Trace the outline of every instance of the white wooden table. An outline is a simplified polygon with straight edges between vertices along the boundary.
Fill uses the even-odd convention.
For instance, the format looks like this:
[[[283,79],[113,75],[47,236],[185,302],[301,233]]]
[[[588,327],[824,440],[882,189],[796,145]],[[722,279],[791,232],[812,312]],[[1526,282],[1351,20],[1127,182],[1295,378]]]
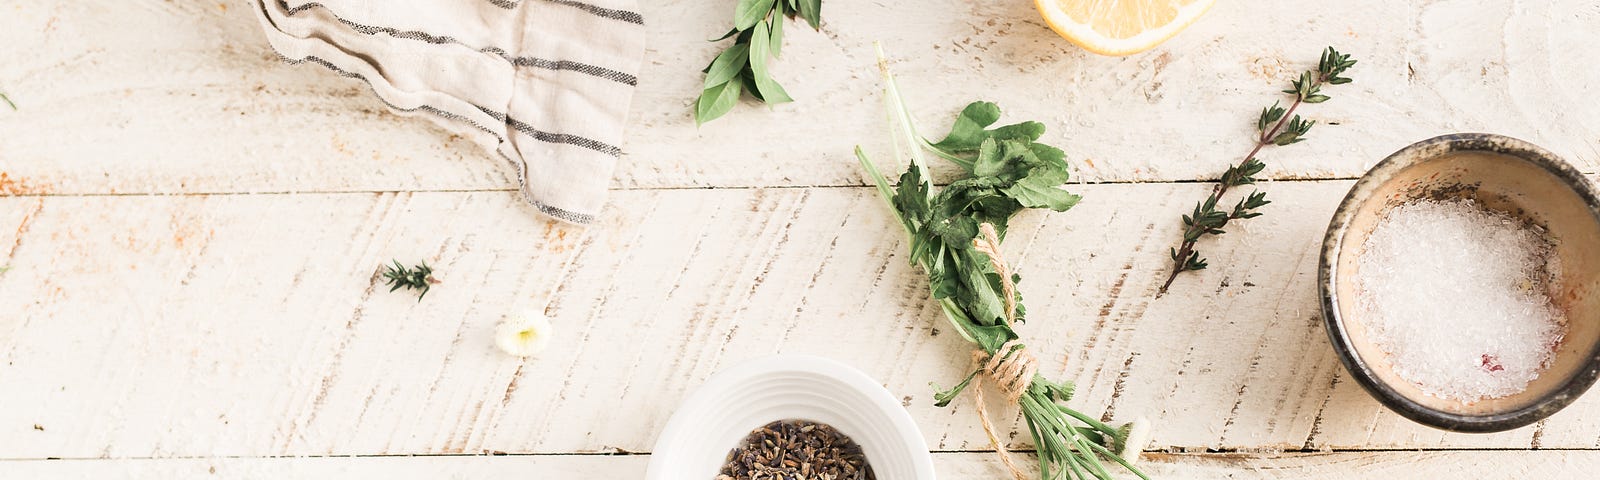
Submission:
[[[423,120],[392,115],[357,81],[276,60],[244,2],[132,0],[117,2],[12,2],[0,7],[0,86],[18,109],[0,108],[0,266],[0,419],[0,478],[634,478],[642,474],[656,435],[686,392],[720,369],[777,351],[826,355],[864,370],[905,400],[945,478],[1001,478],[968,399],[936,409],[928,381],[950,383],[965,369],[966,345],[943,327],[920,273],[905,265],[903,240],[849,153],[855,143],[888,157],[870,43],[883,39],[906,91],[930,136],[972,99],[996,100],[1010,119],[1045,120],[1048,141],[1068,150],[1085,202],[1068,213],[1022,216],[1006,246],[1026,279],[1021,285],[1033,319],[1021,332],[1043,358],[1047,376],[1078,382],[1077,409],[1124,419],[1143,414],[1158,421],[1149,469],[1161,478],[1545,478],[1586,476],[1600,466],[1600,394],[1533,426],[1493,435],[1450,434],[1419,426],[1385,410],[1348,378],[1327,343],[1315,301],[1316,250],[1329,215],[1355,176],[1398,147],[1443,132],[1488,131],[1524,137],[1599,173],[1600,5],[1590,1],[1297,2],[1223,1],[1189,30],[1154,51],[1121,59],[1087,55],[1042,27],[1029,1],[828,2],[823,33],[792,29],[777,75],[799,102],[770,109],[745,103],[724,119],[696,129],[689,106],[734,2],[643,1],[651,38],[611,203],[601,224],[577,229],[537,216],[513,191],[514,174],[500,160]],[[1306,113],[1323,121],[1306,144],[1268,151],[1268,214],[1201,245],[1213,268],[1179,278],[1172,294],[1155,300],[1181,213],[1202,197],[1208,179],[1244,152],[1254,113],[1329,43],[1360,58],[1352,83]],[[520,361],[493,348],[490,331],[506,313],[541,306],[556,322],[559,342],[541,358]],[[435,264],[442,282],[423,301],[376,286],[374,272],[391,258]]]

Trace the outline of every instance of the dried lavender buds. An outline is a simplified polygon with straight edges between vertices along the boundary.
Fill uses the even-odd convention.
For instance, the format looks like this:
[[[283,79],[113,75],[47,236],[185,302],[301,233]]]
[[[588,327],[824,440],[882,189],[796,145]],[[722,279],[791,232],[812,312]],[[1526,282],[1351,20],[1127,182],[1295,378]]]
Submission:
[[[782,420],[770,423],[751,432],[739,446],[731,450],[716,480],[875,480],[875,476],[867,462],[861,446],[829,425],[802,420]]]

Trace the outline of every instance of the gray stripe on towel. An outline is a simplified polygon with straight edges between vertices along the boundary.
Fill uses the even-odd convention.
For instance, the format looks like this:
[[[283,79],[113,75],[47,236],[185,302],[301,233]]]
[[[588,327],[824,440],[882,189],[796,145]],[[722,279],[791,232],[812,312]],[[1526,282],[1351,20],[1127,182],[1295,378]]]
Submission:
[[[526,66],[557,71],[571,71],[585,74],[632,86],[637,86],[637,79],[634,75],[606,68],[568,60],[552,60],[534,57],[524,57],[512,56],[502,49],[493,46],[477,49],[478,51],[498,56],[516,66]],[[314,8],[321,8],[326,11],[341,23],[363,34],[372,35],[383,33],[396,38],[414,40],[435,44],[454,44],[469,48],[474,48],[450,36],[436,36],[426,32],[410,30],[404,31],[393,28],[360,24],[340,17],[323,4],[313,2],[291,8],[285,0],[278,0],[280,6],[289,17]]]
[[[638,12],[605,8],[590,4],[571,0],[543,0],[552,3],[578,8],[595,15],[603,17],[640,25],[643,25],[643,17]],[[524,0],[485,0],[493,5],[505,9],[514,9]]]
[[[400,111],[422,111],[455,121],[459,121],[497,137],[503,144],[510,140],[502,136],[496,131],[478,123],[467,117],[424,104],[417,107],[409,108],[397,106],[387,100],[372,87],[370,80],[358,73],[346,71],[332,63],[315,56],[307,56],[302,59],[294,59],[273,50],[282,60],[290,64],[311,63],[322,66],[343,77],[359,79],[373,89],[373,96],[390,108]],[[513,165],[517,172],[517,181],[525,200],[542,213],[552,217],[580,224],[591,224],[595,219],[594,215],[575,212],[545,204],[534,199],[527,192],[525,175],[526,163],[512,159],[496,148],[496,153],[504,160]],[[472,105],[498,119],[505,119],[509,125],[516,120],[509,119],[505,114],[486,109],[482,106]],[[587,138],[564,134],[554,134],[570,138],[589,141],[602,146],[617,148]],[[548,141],[532,134],[528,134],[542,141]],[[612,156],[621,155],[619,151]],[[588,148],[592,147],[573,143]],[[551,142],[555,143],[571,143],[569,142]]]
[[[609,9],[582,2],[571,0],[543,0],[552,3],[577,8],[598,16],[617,20],[639,25],[643,25],[643,17],[639,13],[625,10]]]

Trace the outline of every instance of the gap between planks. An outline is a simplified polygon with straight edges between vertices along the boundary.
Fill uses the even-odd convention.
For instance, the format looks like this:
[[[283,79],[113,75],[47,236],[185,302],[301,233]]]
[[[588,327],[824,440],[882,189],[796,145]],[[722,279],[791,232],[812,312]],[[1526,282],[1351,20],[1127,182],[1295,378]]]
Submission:
[[[678,398],[722,366],[773,352],[825,354],[859,367],[904,396],[932,448],[950,452],[987,445],[965,401],[940,410],[927,402],[928,382],[960,376],[959,340],[929,329],[942,324],[919,274],[898,260],[904,245],[871,188],[852,189],[634,192],[618,195],[613,217],[581,234],[526,216],[511,193],[419,195],[53,199],[26,235],[35,240],[1,281],[0,302],[27,317],[85,319],[81,322],[0,322],[16,344],[0,373],[0,416],[0,449],[17,458],[206,455],[646,451]],[[1166,266],[1166,257],[1134,254],[1130,245],[1174,236],[1176,204],[1203,195],[1203,185],[1085,186],[1082,192],[1095,200],[1063,214],[1019,216],[1013,245],[1027,258],[1022,289],[1036,311],[1053,312],[1049,321],[1026,325],[1030,345],[1051,354],[1049,375],[1075,381],[1086,415],[1115,401],[1117,416],[1150,415],[1159,425],[1155,446],[1201,451],[1268,452],[1301,447],[1364,449],[1529,448],[1528,430],[1470,437],[1428,430],[1386,412],[1353,384],[1329,382],[1339,368],[1314,317],[1314,288],[1306,263],[1345,184],[1302,182],[1277,190],[1280,208],[1305,215],[1270,215],[1250,224],[1277,234],[1271,242],[1250,235],[1213,244],[1211,255],[1268,268],[1212,269],[1185,280],[1207,286],[1232,278],[1227,290],[1187,289],[1183,296],[1111,308],[1104,333],[1089,333],[1111,299],[1109,286],[1129,270],[1122,299],[1146,296]],[[495,353],[486,342],[499,313],[532,304],[560,283],[547,311],[557,324],[601,331],[583,351],[563,351],[578,363],[518,362]],[[360,296],[372,283],[370,266],[406,251],[433,252],[449,286],[420,303],[402,295]],[[1540,446],[1589,448],[1596,438],[1592,398],[1554,416]],[[1253,335],[1264,368],[1251,369],[1235,355],[1241,332]],[[501,399],[514,376],[563,388],[524,388],[498,405],[477,400]],[[104,345],[79,362],[53,357],[78,345]],[[233,322],[215,324],[214,298],[231,298]],[[1237,405],[1241,414],[1230,429],[1215,415]],[[339,335],[357,315],[359,334],[343,345]],[[1139,354],[1119,393],[1120,367]],[[592,380],[570,382],[574,364]],[[862,333],[841,339],[836,331],[846,325]],[[161,386],[202,386],[191,395]],[[144,315],[107,316],[110,307]],[[226,341],[235,337],[260,339],[242,346]],[[1025,248],[1032,236],[1051,248]],[[1151,218],[1165,218],[1144,240]],[[321,380],[338,373],[324,396]]]
[[[651,457],[653,452],[646,451],[590,452],[504,452],[492,451],[479,453],[351,454],[323,455],[205,455],[149,456],[87,457],[34,457],[0,458],[0,462],[59,461],[142,461],[232,459],[330,459],[353,458],[482,458],[509,457]],[[1158,460],[1182,457],[1199,458],[1265,458],[1341,454],[1429,453],[1471,453],[1600,452],[1600,448],[1541,448],[1533,449],[1511,448],[1374,448],[1360,449],[1338,448],[1326,449],[1260,450],[1231,448],[1202,451],[1182,451],[1150,450],[1143,452],[1142,458]],[[957,455],[966,454],[993,455],[995,450],[971,449],[943,449],[929,451],[934,455]],[[1031,455],[1037,452],[1032,449],[1008,449],[1012,454]]]
[[[466,193],[517,192],[520,188],[508,186],[488,188],[422,189],[309,190],[218,191],[180,192],[125,192],[31,193],[0,196],[22,198],[55,197],[187,197],[210,196],[297,195],[347,195],[393,193]],[[709,190],[730,191],[759,190],[853,189],[875,187],[865,184],[837,184],[833,185],[765,185],[616,187],[609,190],[615,192],[686,191]],[[1122,180],[1067,183],[1066,187],[1093,185],[1175,185],[1216,183],[1215,179],[1203,180],[1174,180],[1152,181]],[[1269,185],[1273,183],[1309,183],[1351,181],[1353,177],[1309,178],[1264,179],[1259,185]],[[948,182],[935,183],[936,188],[947,186]]]
[[[351,195],[397,193],[499,193],[520,191],[516,186],[485,188],[423,189],[301,190],[227,191],[170,192],[77,192],[57,193],[53,192],[0,195],[0,198],[120,197],[178,197],[304,195]],[[612,187],[611,192],[695,191],[704,190],[729,191],[762,190],[808,190],[875,188],[867,184],[834,184],[830,185],[765,185]],[[1070,183],[1063,185],[1069,189],[1081,186],[1106,185],[1182,185],[1215,183],[1217,179],[1182,179],[1160,181],[1116,180]],[[1278,178],[1259,181],[1256,185],[1261,186],[1277,183],[1329,183],[1354,181],[1359,177],[1337,176],[1322,178]],[[1591,181],[1600,183],[1600,174],[1585,174]],[[948,186],[948,182],[936,182],[933,186],[940,187]]]
[[[0,461],[0,469],[19,478],[194,478],[219,475],[226,478],[404,478],[636,478],[648,468],[648,455],[561,455],[502,456],[304,457],[188,458]],[[1578,478],[1600,466],[1600,456],[1593,452],[1515,451],[1489,451],[1481,452],[1393,452],[1254,455],[1225,454],[1150,454],[1139,467],[1154,478],[1211,479],[1311,479],[1469,478]],[[1001,466],[989,452],[935,453],[932,460],[940,478],[962,480],[990,479],[1003,477]],[[1132,474],[1117,468],[1113,474],[1118,478],[1132,479]]]

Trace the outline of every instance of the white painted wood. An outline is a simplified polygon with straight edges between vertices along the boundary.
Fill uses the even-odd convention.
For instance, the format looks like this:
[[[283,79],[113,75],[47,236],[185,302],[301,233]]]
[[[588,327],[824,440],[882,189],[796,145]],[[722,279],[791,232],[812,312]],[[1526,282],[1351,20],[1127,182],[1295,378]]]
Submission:
[[[0,288],[0,452],[5,458],[483,453],[647,452],[680,398],[713,372],[773,352],[818,353],[859,367],[902,397],[935,450],[983,450],[987,445],[968,401],[933,408],[928,382],[952,383],[964,372],[967,345],[946,330],[919,273],[904,264],[904,244],[881,202],[866,188],[621,191],[610,222],[582,231],[534,219],[510,192],[0,198],[0,246],[10,246]],[[1022,216],[1005,246],[1019,267],[1032,321],[1020,329],[1050,375],[1079,383],[1078,409],[1123,420],[1144,414],[1159,422],[1152,447],[1248,449],[1357,448],[1591,448],[1600,429],[1600,397],[1586,397],[1539,429],[1531,427],[1495,435],[1448,434],[1418,426],[1386,411],[1342,375],[1319,323],[1315,297],[1315,252],[1328,216],[1350,182],[1273,182],[1271,213],[1201,247],[1214,267],[1179,279],[1172,294],[1153,300],[1178,223],[1170,215],[1203,194],[1203,184],[1086,185],[1084,204],[1064,214]],[[544,357],[523,362],[500,353],[490,343],[491,328],[505,313],[546,304],[560,338]],[[422,301],[375,285],[375,269],[392,258],[434,264],[442,282]],[[1020,421],[1001,421],[1020,434]]]
[[[883,40],[929,135],[937,135],[961,106],[977,98],[997,101],[1013,119],[1041,119],[1051,127],[1047,139],[1067,150],[1087,181],[1157,181],[1213,177],[1244,152],[1253,115],[1328,43],[1359,57],[1355,83],[1330,90],[1335,100],[1304,111],[1325,123],[1307,144],[1267,151],[1268,175],[1281,178],[1351,178],[1399,147],[1436,134],[1484,130],[1523,137],[1567,156],[1591,172],[1600,171],[1600,137],[1587,125],[1600,111],[1587,92],[1600,83],[1600,51],[1589,48],[1600,13],[1586,0],[1516,3],[1482,0],[1419,3],[1359,0],[1307,7],[1287,2],[1222,2],[1190,29],[1152,52],[1123,58],[1098,57],[1078,50],[1042,26],[1029,1],[976,6],[960,0],[934,0],[910,9],[893,2],[842,2],[828,6],[823,34],[792,27],[777,75],[799,102],[770,108],[744,103],[725,119],[697,128],[688,113],[705,65],[722,45],[708,42],[730,23],[731,2],[642,2],[651,41],[635,102],[626,150],[614,183],[618,187],[861,185],[862,179],[849,153],[853,145],[885,146],[871,43]],[[0,171],[54,193],[441,190],[507,188],[513,181],[509,169],[493,156],[422,121],[389,115],[361,84],[310,66],[285,66],[267,48],[245,2],[139,0],[122,2],[19,2],[0,15],[0,42],[23,54],[0,64],[0,86],[21,110],[0,109]]]
[[[398,480],[537,478],[544,479],[640,478],[646,470],[649,456],[555,455],[549,456],[312,457],[0,461],[0,478],[37,479],[128,479],[225,478],[248,480],[275,480],[293,478],[380,478]],[[1361,452],[1270,454],[1259,455],[1239,454],[1150,454],[1143,467],[1153,477],[1192,480],[1225,479],[1235,480],[1276,479],[1317,480],[1347,480],[1409,478],[1584,478],[1600,466],[1600,451],[1452,452]],[[943,453],[933,456],[940,480],[970,480],[1006,478],[1006,473],[987,453]]]
[[[1600,109],[1587,95],[1600,81],[1600,51],[1590,47],[1600,10],[1582,0],[1511,3],[1471,0],[1416,4],[1362,0],[1307,7],[1289,2],[1222,2],[1195,26],[1155,51],[1122,59],[1089,56],[1047,32],[1025,1],[983,5],[954,1],[830,3],[823,34],[793,27],[777,75],[799,102],[771,108],[746,103],[724,119],[696,129],[687,110],[732,5],[726,2],[643,2],[652,37],[608,217],[588,230],[548,223],[515,198],[511,171],[485,151],[425,121],[392,115],[358,83],[309,66],[285,66],[267,49],[245,2],[22,2],[0,10],[0,43],[19,53],[0,63],[0,87],[19,107],[0,109],[0,267],[0,378],[0,479],[140,477],[234,477],[570,478],[638,476],[646,456],[544,455],[648,450],[681,397],[720,368],[773,352],[819,353],[857,366],[903,397],[932,449],[948,452],[988,448],[967,399],[935,409],[927,382],[952,383],[963,373],[966,346],[947,332],[881,203],[863,188],[763,188],[861,185],[851,146],[885,151],[871,43],[883,39],[926,132],[935,135],[968,100],[997,100],[1012,120],[1043,119],[1087,182],[1175,181],[1213,176],[1243,152],[1252,114],[1324,44],[1335,44],[1363,61],[1332,101],[1306,111],[1325,123],[1307,144],[1268,151],[1269,176],[1286,179],[1348,179],[1407,142],[1452,131],[1489,131],[1525,137],[1600,173],[1600,137],[1587,128]],[[1595,451],[1495,451],[1454,449],[1600,448],[1600,399],[1586,398],[1539,425],[1493,435],[1448,434],[1418,426],[1384,410],[1341,372],[1318,322],[1314,280],[1316,244],[1348,181],[1273,183],[1270,214],[1200,245],[1214,267],[1179,279],[1173,294],[1154,300],[1179,212],[1201,196],[1205,185],[1166,183],[1080,186],[1087,202],[1067,214],[1024,216],[1006,247],[1020,267],[1033,322],[1022,330],[1051,376],[1079,382],[1078,409],[1123,419],[1145,414],[1158,422],[1153,448],[1175,450],[1452,449],[1448,451],[1158,456],[1153,472],[1164,478],[1571,477],[1599,467]],[[509,311],[547,307],[562,340],[544,357],[520,362],[493,350],[489,331]],[[444,282],[422,301],[375,286],[376,267],[393,258],[430,261]],[[1002,473],[986,453],[940,453],[945,478],[994,478]],[[527,452],[538,456],[286,459],[267,456],[450,454]],[[1012,447],[1027,446],[1014,419]]]

